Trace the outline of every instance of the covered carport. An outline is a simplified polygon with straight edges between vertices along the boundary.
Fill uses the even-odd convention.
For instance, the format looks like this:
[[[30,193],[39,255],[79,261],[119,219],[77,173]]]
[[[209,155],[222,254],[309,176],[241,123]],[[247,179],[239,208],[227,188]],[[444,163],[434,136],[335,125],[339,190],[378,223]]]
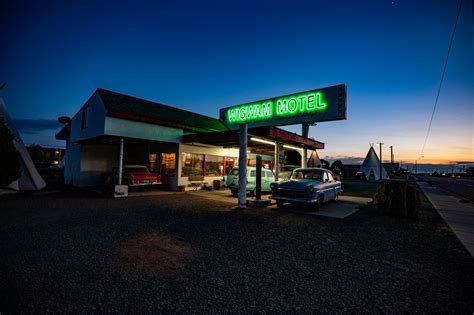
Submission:
[[[274,155],[274,162],[275,176],[278,180],[278,173],[280,166],[280,152],[285,149],[296,150],[301,154],[305,150],[309,150],[324,149],[324,143],[308,138],[299,135],[276,127],[266,127],[248,128],[247,149],[253,153],[257,154]],[[198,143],[209,145],[219,146],[225,148],[232,148],[239,147],[239,132],[235,130],[227,131],[186,135],[183,136],[183,143],[197,144]],[[302,166],[305,166],[305,159],[301,159]]]
[[[104,184],[105,176],[115,168],[120,169],[125,165],[144,165],[152,172],[160,174],[162,183],[161,188],[168,190],[175,190],[177,185],[177,166],[178,144],[174,143],[115,136],[102,136],[82,141],[78,141],[80,152],[80,160],[78,164],[81,184],[86,187],[95,186],[100,186]],[[169,169],[163,170],[163,155],[174,155],[174,165],[166,165]]]

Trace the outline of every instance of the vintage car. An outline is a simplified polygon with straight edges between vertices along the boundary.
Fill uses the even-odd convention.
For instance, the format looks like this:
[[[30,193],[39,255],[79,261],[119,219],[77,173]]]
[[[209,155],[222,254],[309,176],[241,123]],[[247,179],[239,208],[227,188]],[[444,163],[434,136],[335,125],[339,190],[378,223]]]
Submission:
[[[231,191],[234,196],[237,196],[238,192],[238,185],[239,169],[238,167],[234,167],[226,178],[225,184]],[[262,168],[261,189],[262,193],[271,191],[270,184],[275,181],[275,177],[272,171],[273,170]],[[247,193],[253,195],[255,194],[256,182],[256,167],[247,167]]]
[[[293,170],[300,167],[301,166],[295,165],[284,165],[281,169],[280,173],[279,171],[279,176],[278,176],[280,180],[283,179],[289,179],[291,175]]]
[[[342,194],[341,182],[334,179],[332,172],[329,170],[321,168],[298,168],[293,171],[289,180],[275,182],[270,185],[273,194],[268,198],[276,200],[278,208],[279,207],[283,206],[284,202],[309,204],[310,205],[315,205],[311,208],[318,212],[323,203],[332,200],[337,200],[338,196]]]
[[[148,186],[161,184],[160,175],[155,173],[151,173],[146,166],[142,165],[124,165],[122,172],[122,184],[130,186]]]

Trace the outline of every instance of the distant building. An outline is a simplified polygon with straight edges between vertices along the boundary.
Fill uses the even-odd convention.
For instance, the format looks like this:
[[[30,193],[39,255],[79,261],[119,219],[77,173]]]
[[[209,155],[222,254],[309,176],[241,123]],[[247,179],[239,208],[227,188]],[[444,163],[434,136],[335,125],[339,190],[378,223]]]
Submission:
[[[45,147],[38,145],[31,145],[27,147],[27,148],[32,160],[35,164],[42,163],[52,164],[57,165],[60,163],[63,158],[65,153],[65,149],[61,148],[57,148]]]

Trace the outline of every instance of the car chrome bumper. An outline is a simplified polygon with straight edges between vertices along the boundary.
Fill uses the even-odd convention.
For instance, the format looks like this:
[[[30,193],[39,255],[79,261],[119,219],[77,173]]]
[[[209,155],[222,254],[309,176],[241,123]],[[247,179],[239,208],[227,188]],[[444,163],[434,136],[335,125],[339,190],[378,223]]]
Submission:
[[[317,203],[317,197],[311,198],[296,198],[280,196],[271,195],[270,197],[269,195],[269,199],[275,199],[273,200],[295,203],[305,203],[310,204]]]
[[[142,186],[157,185],[162,184],[162,182],[154,182],[150,183],[140,183],[128,184],[129,187]]]

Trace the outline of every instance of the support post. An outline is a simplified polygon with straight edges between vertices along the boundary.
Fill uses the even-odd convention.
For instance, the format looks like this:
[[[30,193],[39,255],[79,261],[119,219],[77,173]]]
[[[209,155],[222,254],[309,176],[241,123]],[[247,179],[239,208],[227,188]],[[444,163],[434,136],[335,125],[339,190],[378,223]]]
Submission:
[[[276,141],[275,144],[274,158],[275,172],[275,181],[278,181],[279,176],[280,162],[279,160],[280,156],[280,145],[279,141]]]
[[[262,157],[259,155],[257,155],[256,160],[256,181],[255,196],[256,200],[261,200],[261,187],[262,167]]]
[[[306,168],[307,166],[307,151],[305,147],[303,147],[301,153],[301,166],[302,168]]]
[[[301,157],[301,166],[302,168],[306,168],[307,166],[307,149],[304,147],[303,146]],[[309,126],[311,126],[307,123],[303,123],[302,126],[302,137],[307,138],[308,138],[309,132]]]
[[[123,156],[124,140],[122,137],[120,140],[119,158],[118,179],[118,185],[121,185],[122,183],[122,179],[123,161]]]
[[[247,182],[247,152],[248,130],[248,124],[240,124],[239,141],[239,177],[238,200],[238,208],[246,208],[246,202],[247,188],[246,190]]]

